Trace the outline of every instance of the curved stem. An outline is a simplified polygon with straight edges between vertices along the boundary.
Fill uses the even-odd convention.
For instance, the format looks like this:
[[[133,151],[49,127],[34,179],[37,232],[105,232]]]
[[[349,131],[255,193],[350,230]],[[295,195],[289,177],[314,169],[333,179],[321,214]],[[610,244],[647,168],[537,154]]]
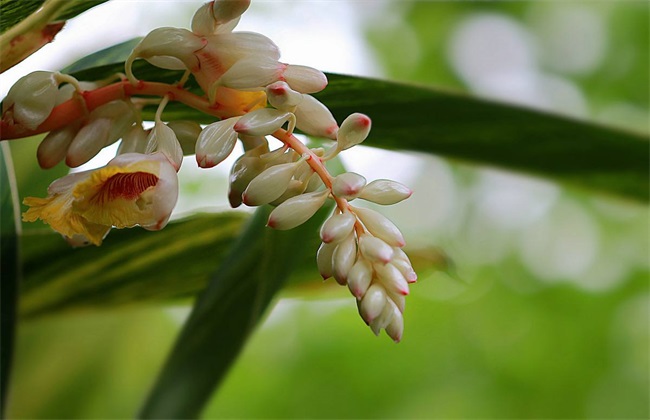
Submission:
[[[224,118],[236,115],[241,115],[243,111],[230,106],[219,104],[210,105],[206,99],[190,92],[178,86],[164,83],[140,81],[132,86],[129,81],[124,80],[94,90],[81,92],[81,99],[73,98],[55,107],[48,118],[36,130],[30,130],[23,126],[15,123],[4,116],[0,124],[0,140],[7,140],[27,137],[61,128],[84,116],[98,107],[114,100],[125,99],[135,95],[156,96],[169,96],[169,100],[181,102],[206,114],[220,118]]]

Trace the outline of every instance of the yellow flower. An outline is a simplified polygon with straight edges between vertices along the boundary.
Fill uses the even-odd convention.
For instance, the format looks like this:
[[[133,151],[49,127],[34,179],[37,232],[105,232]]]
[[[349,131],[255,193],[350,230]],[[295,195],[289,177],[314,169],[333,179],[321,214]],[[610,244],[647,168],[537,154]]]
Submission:
[[[116,157],[104,167],[95,170],[71,174],[53,182],[48,189],[48,198],[27,197],[23,203],[31,207],[23,215],[23,221],[42,220],[73,243],[88,242],[99,246],[113,225],[118,228],[132,227],[138,225],[150,230],[161,230],[167,223],[178,196],[178,184],[176,171],[162,153],[147,155],[136,153],[127,153]]]

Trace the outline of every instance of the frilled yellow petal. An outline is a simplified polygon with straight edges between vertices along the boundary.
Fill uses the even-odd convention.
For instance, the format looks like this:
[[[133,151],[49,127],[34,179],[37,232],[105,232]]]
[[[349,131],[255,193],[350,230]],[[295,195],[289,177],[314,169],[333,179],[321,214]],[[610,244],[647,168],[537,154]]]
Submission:
[[[72,205],[74,211],[90,221],[104,225],[112,225],[118,228],[132,227],[138,225],[148,228],[159,229],[165,225],[176,202],[177,196],[177,183],[176,172],[168,161],[160,154],[149,156],[145,159],[139,159],[137,154],[126,154],[117,157],[106,166],[95,171],[85,180],[78,183],[73,190],[74,201]]]
[[[72,204],[73,198],[70,193],[53,194],[46,198],[26,197],[22,203],[31,207],[23,214],[23,221],[33,222],[39,219],[48,224],[56,231],[69,238],[77,236],[82,236],[95,245],[101,245],[103,239],[111,228],[110,224],[107,226],[90,222],[81,216],[72,212]]]

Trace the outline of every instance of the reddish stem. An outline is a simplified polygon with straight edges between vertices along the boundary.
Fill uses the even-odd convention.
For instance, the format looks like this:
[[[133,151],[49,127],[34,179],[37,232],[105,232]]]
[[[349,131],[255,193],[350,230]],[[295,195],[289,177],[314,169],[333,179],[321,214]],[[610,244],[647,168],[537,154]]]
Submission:
[[[35,130],[31,130],[19,124],[3,119],[0,123],[0,140],[8,140],[26,137],[47,132],[61,128],[83,117],[98,107],[112,101],[126,98],[137,95],[156,96],[170,95],[170,100],[181,102],[188,106],[207,114],[221,118],[241,114],[241,111],[219,104],[210,105],[207,100],[186,90],[179,86],[156,82],[139,81],[135,86],[125,80],[90,91],[85,91],[69,100],[55,107],[47,119]]]

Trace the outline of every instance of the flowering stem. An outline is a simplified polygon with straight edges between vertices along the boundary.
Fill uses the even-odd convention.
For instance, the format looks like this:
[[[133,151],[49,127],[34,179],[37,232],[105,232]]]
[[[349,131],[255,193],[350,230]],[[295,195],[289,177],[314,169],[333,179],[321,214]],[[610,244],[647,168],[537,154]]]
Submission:
[[[169,96],[169,100],[181,102],[186,105],[207,114],[220,118],[236,115],[240,115],[242,111],[219,103],[212,105],[204,98],[190,92],[177,85],[155,82],[140,81],[135,85],[131,85],[129,81],[124,80],[93,90],[82,92],[77,96],[55,107],[48,118],[35,130],[30,130],[23,126],[4,119],[0,122],[0,139],[7,140],[21,138],[43,133],[58,129],[70,124],[100,106],[112,101],[123,99],[136,95],[161,96],[159,97]]]

